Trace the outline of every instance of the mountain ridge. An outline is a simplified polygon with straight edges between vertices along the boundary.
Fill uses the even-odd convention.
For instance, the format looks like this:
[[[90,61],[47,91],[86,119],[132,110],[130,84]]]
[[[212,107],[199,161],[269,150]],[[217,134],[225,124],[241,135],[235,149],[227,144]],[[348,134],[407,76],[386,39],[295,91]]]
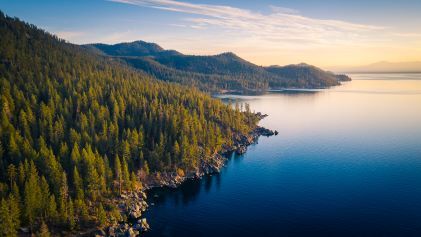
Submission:
[[[126,43],[110,45],[100,44],[93,44],[85,45],[85,47],[91,47],[101,51],[105,55],[117,58],[126,62],[130,65],[138,69],[143,70],[161,80],[170,81],[188,85],[194,85],[205,91],[216,92],[220,92],[224,90],[231,91],[240,91],[244,93],[260,93],[269,89],[290,88],[326,88],[339,85],[341,81],[347,81],[351,79],[345,75],[337,75],[308,64],[302,63],[297,65],[277,66],[268,66],[270,67],[259,66],[248,61],[231,52],[225,52],[214,55],[190,55],[182,54],[175,50],[166,50],[156,44],[138,40],[131,43]],[[144,50],[144,48],[149,48],[151,44],[158,50]],[[142,50],[139,54],[139,48]],[[128,49],[135,50],[132,52]]]

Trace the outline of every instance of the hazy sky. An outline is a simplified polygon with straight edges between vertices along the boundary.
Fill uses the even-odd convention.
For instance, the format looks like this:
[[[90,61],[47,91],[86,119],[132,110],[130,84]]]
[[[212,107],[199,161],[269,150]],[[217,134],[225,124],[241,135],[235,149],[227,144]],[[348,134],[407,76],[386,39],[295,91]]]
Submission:
[[[421,0],[293,0],[258,0],[254,1],[242,0],[188,0],[184,1],[166,0],[70,0],[66,1],[0,0],[0,10],[11,16],[16,16],[47,30],[71,42],[80,44],[97,42],[112,43],[143,40],[157,43],[168,49],[174,49],[187,54],[215,54],[227,51],[231,51],[248,60],[260,65],[285,64],[305,62],[324,67],[339,65],[361,65],[383,60],[390,61],[421,61]]]

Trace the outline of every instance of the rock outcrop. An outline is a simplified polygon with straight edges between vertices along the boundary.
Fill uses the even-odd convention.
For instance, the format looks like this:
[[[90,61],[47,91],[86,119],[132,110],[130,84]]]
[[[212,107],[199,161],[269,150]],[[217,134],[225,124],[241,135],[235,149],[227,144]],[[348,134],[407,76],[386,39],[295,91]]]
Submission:
[[[149,225],[147,222],[146,218],[142,218],[142,213],[146,211],[148,207],[146,200],[147,197],[145,191],[140,191],[136,192],[126,192],[121,194],[119,198],[113,200],[115,206],[118,207],[121,216],[123,216],[123,220],[127,220],[120,223],[116,222],[108,227],[106,232],[97,230],[95,236],[128,237],[133,237],[138,236],[142,233],[150,229]]]
[[[220,172],[221,168],[224,166],[227,159],[226,155],[233,152],[239,154],[243,154],[247,151],[247,147],[252,144],[257,142],[259,136],[270,136],[277,135],[278,131],[273,131],[257,125],[249,134],[235,133],[233,136],[233,141],[232,145],[228,145],[224,144],[219,152],[216,153],[209,157],[202,157],[200,160],[200,165],[198,170],[193,170],[188,172],[184,175],[181,175],[176,172],[162,172],[146,179],[142,181],[145,188],[147,189],[155,187],[163,187],[163,186],[175,188],[187,179],[200,178],[204,175]],[[260,120],[266,117],[268,115],[259,113],[256,113],[256,117]]]

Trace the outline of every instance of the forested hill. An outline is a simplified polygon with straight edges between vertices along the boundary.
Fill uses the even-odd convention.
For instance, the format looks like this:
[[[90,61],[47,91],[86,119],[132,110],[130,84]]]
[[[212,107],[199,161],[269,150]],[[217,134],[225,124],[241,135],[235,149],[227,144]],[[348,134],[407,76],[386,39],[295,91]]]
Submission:
[[[141,187],[141,178],[155,171],[175,171],[179,174],[196,171],[201,161],[220,150],[222,145],[231,143],[233,134],[247,133],[256,126],[257,117],[249,112],[241,112],[193,88],[184,87],[155,80],[115,60],[95,54],[83,47],[67,43],[33,25],[26,24],[18,19],[8,17],[0,12],[0,89],[1,93],[0,156],[0,236],[16,236],[16,230],[20,227],[29,227],[34,234],[40,226],[71,231],[93,224],[103,226],[110,222],[120,220],[119,212],[106,202],[118,194],[120,186],[124,190],[135,190]]]
[[[113,45],[101,44],[97,44],[91,45],[108,55],[119,56],[135,56],[168,55],[180,55],[180,53],[176,51],[170,50],[165,50],[161,47],[154,43],[150,43],[142,41],[136,41],[129,43],[121,43]]]
[[[348,76],[344,75],[336,75],[330,72],[324,71],[321,69],[314,66],[303,63],[295,65],[279,66],[271,66],[266,68],[266,70],[281,77],[288,78],[296,78],[299,84],[307,88],[316,87],[322,88],[324,85],[328,84],[332,81],[347,81],[352,80]]]
[[[85,47],[98,50],[102,54],[120,58],[135,68],[143,70],[161,80],[176,82],[187,85],[194,85],[205,91],[219,92],[225,90],[233,90],[245,92],[261,92],[268,89],[291,88],[322,88],[339,85],[341,81],[351,79],[344,75],[337,75],[307,64],[291,65],[282,67],[278,66],[266,67],[258,66],[243,59],[232,53],[223,53],[218,55],[208,56],[203,56],[185,55],[173,50],[165,50],[156,44],[140,41],[136,41],[131,43],[123,43],[112,45],[97,44],[85,45]]]

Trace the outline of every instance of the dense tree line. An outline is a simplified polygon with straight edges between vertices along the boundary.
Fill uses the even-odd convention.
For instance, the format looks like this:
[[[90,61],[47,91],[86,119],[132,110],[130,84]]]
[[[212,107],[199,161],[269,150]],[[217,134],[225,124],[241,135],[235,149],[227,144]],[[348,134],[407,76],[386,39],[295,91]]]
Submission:
[[[138,69],[140,69],[153,76],[162,80],[187,85],[191,85],[207,92],[217,92],[221,90],[234,90],[257,91],[262,91],[268,88],[268,83],[260,78],[254,78],[254,74],[249,74],[245,73],[234,75],[207,74],[203,73],[186,71],[166,66],[159,63],[149,57],[123,57],[119,58],[125,61],[130,65]]]
[[[0,117],[0,236],[16,236],[18,226],[28,226],[32,232],[38,231],[47,235],[52,226],[70,230],[93,224],[101,225],[121,218],[118,211],[103,201],[124,190],[133,190],[141,188],[141,177],[153,172],[182,170],[187,173],[198,169],[200,161],[219,151],[222,144],[231,144],[233,132],[247,133],[255,126],[257,118],[249,111],[241,112],[195,89],[158,81],[115,60],[95,54],[85,48],[67,43],[34,26],[6,16],[0,12]]]
[[[266,67],[258,66],[243,59],[232,53],[223,53],[218,55],[206,56],[185,55],[173,50],[164,50],[158,45],[141,41],[137,41],[130,43],[122,43],[113,45],[95,44],[84,46],[101,54],[108,55],[126,62],[135,68],[140,69],[161,80],[176,82],[186,85],[193,85],[204,91],[213,92],[218,92],[226,90],[234,90],[246,93],[256,93],[263,92],[268,89],[293,88],[323,88],[333,86],[340,85],[340,81],[349,80],[351,79],[344,75],[336,75],[313,66],[305,64],[282,66],[274,66]]]

